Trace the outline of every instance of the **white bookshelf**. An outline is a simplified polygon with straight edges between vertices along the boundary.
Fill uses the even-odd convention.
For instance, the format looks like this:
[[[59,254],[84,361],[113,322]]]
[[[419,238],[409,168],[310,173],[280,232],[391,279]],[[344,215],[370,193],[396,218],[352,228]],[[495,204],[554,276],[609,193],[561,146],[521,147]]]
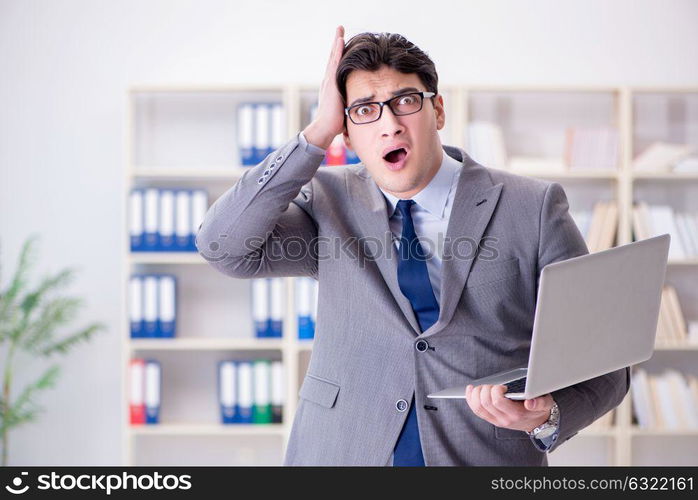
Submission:
[[[157,339],[149,339],[145,338],[137,339],[131,339],[129,345],[131,352],[148,351],[228,351],[232,350],[241,351],[251,351],[282,350],[284,346],[283,340],[270,338],[242,338],[238,339],[228,338],[185,338]]]
[[[283,424],[246,424],[232,425],[214,424],[204,425],[182,424],[162,424],[160,425],[141,426],[132,429],[132,434],[142,436],[256,436],[274,436],[283,437],[285,430]]]
[[[294,279],[286,278],[287,300],[282,339],[253,339],[248,283],[218,274],[198,254],[130,252],[126,214],[124,209],[123,295],[126,306],[128,278],[132,272],[166,272],[176,274],[185,289],[180,295],[177,339],[129,339],[128,311],[123,311],[122,371],[124,463],[130,465],[162,464],[175,465],[200,464],[236,465],[281,464],[297,403],[298,392],[312,351],[312,341],[298,340],[293,295]],[[618,169],[548,171],[535,168],[514,172],[560,182],[568,193],[571,209],[590,209],[597,200],[612,200],[619,206],[617,245],[632,241],[632,203],[646,196],[678,202],[681,209],[698,202],[698,174],[633,172],[631,166],[638,145],[650,139],[638,135],[636,104],[645,96],[679,96],[698,93],[698,88],[672,88],[509,86],[442,86],[447,116],[446,126],[440,133],[444,144],[464,147],[468,122],[485,117],[504,126],[508,147],[516,154],[541,157],[559,154],[557,142],[536,136],[536,132],[560,134],[563,126],[604,124],[618,127],[620,143]],[[247,170],[237,164],[234,108],[243,101],[282,101],[285,111],[288,138],[309,123],[309,109],[317,94],[316,87],[251,85],[179,86],[133,86],[128,93],[127,158],[124,201],[133,186],[194,186],[207,188],[211,204]],[[633,424],[630,395],[617,409],[611,428],[590,426],[549,456],[550,464],[621,465],[648,464],[647,450],[656,446],[655,464],[698,463],[698,430],[672,431],[640,428]],[[210,374],[203,378],[196,394],[184,378],[167,378],[166,370],[213,371],[216,359],[251,357],[283,359],[286,389],[282,424],[221,425],[215,411],[215,377]],[[197,420],[183,410],[165,411],[172,401],[163,402],[161,425],[129,426],[127,394],[128,362],[133,355],[164,360],[163,367],[163,396],[199,398],[208,410]],[[698,320],[698,257],[669,262],[667,281],[675,284],[687,319]],[[662,364],[656,358],[669,355],[670,363],[697,364],[698,345],[658,346],[651,362]],[[698,127],[693,109],[688,115],[693,127]],[[177,384],[185,386],[184,395],[178,393]],[[691,137],[692,143],[698,147],[698,138]],[[204,452],[221,447],[211,455]],[[174,149],[164,147],[175,141]]]

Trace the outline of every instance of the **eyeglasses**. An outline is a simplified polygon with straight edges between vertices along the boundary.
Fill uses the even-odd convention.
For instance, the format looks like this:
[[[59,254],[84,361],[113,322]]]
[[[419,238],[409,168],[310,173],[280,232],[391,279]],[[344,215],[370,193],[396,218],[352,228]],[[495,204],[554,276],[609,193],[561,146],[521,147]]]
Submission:
[[[434,92],[414,92],[399,95],[382,102],[370,102],[357,104],[350,107],[345,108],[345,115],[349,117],[354,124],[360,125],[375,122],[381,118],[384,106],[387,104],[395,116],[401,116],[408,115],[419,112],[422,108],[424,98],[430,98],[436,95]]]

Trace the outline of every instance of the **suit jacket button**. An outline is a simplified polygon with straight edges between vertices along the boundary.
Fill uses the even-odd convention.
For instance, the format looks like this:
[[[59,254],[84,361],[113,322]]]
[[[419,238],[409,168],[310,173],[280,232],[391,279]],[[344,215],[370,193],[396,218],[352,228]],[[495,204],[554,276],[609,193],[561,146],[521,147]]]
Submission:
[[[403,412],[407,410],[408,406],[408,405],[407,401],[403,399],[399,399],[396,403],[396,408],[399,412]]]
[[[428,343],[424,340],[419,340],[415,345],[416,350],[420,352],[424,352],[429,348]]]

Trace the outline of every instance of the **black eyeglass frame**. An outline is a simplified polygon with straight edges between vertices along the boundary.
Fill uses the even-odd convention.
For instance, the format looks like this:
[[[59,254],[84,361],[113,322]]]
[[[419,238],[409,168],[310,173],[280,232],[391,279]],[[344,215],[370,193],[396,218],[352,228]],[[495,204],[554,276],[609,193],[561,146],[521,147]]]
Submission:
[[[349,107],[344,107],[344,112],[345,116],[350,118],[351,122],[357,125],[362,125],[377,122],[382,116],[383,110],[385,105],[389,106],[394,115],[399,116],[405,116],[417,113],[423,108],[424,99],[435,97],[437,93],[425,91],[421,91],[419,92],[409,92],[392,97],[392,98],[382,102],[369,102],[359,103]],[[380,108],[378,116],[376,119],[371,121],[358,123],[354,121],[350,114],[350,110],[362,106],[370,105],[372,104],[377,104]],[[419,109],[408,113],[397,113],[390,104],[393,101],[409,95],[419,95],[421,98]]]

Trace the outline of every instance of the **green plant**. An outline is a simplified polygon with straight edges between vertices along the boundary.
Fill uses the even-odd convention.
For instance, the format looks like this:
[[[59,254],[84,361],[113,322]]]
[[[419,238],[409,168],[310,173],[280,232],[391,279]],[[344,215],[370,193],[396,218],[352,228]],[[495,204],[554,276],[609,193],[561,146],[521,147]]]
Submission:
[[[87,341],[97,332],[106,329],[102,323],[94,323],[58,338],[57,330],[62,327],[69,327],[84,302],[77,298],[62,295],[58,292],[73,280],[76,271],[67,268],[51,276],[44,277],[35,288],[29,284],[29,276],[36,259],[36,242],[39,238],[35,235],[26,240],[21,251],[16,271],[6,289],[0,289],[0,355],[4,355],[2,367],[2,393],[0,397],[0,439],[2,443],[2,465],[7,465],[9,447],[8,442],[9,431],[18,426],[34,421],[42,410],[36,400],[41,392],[54,387],[60,372],[59,366],[53,363],[33,382],[22,388],[16,397],[12,397],[16,355],[21,351],[35,357],[49,357],[55,354],[66,354],[80,342]]]

